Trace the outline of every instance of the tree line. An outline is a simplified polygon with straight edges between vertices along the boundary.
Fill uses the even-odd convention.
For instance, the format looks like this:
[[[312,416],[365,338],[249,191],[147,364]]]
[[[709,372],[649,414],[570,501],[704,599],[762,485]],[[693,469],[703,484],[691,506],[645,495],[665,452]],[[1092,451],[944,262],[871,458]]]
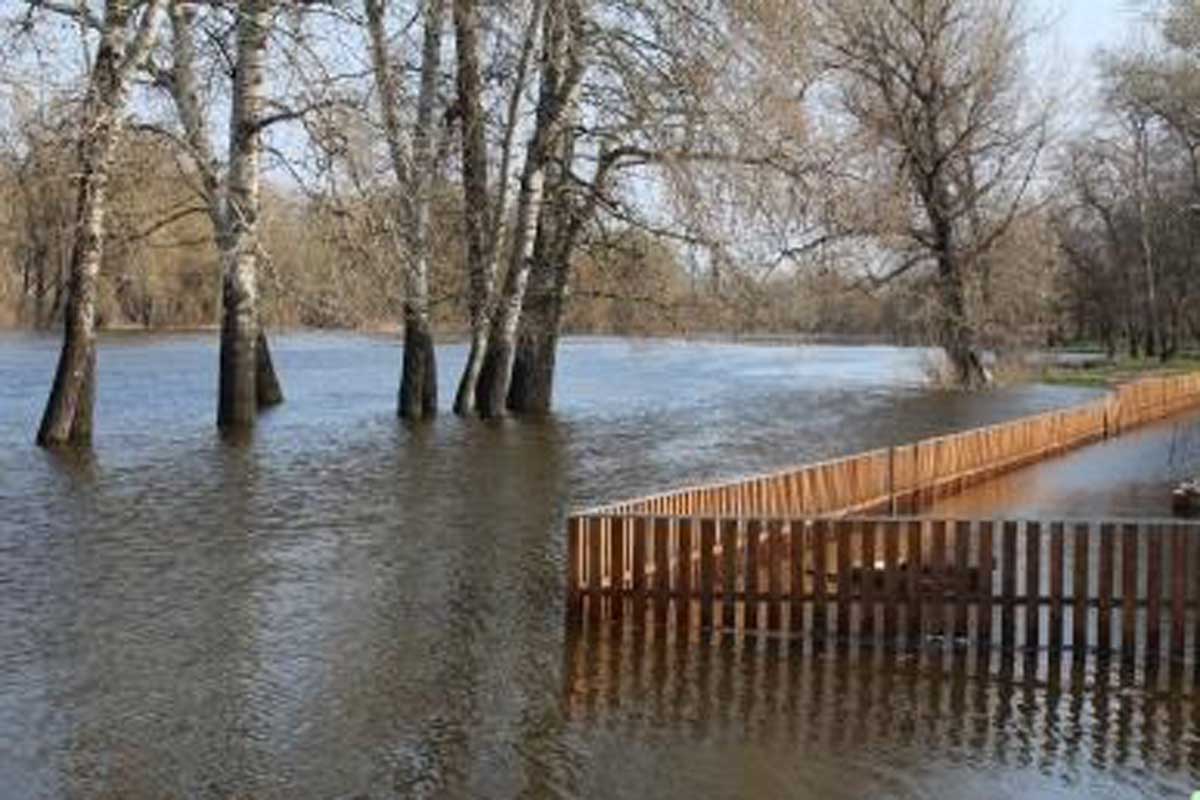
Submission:
[[[1157,37],[1135,47],[1100,54],[1102,101],[1094,128],[1069,140],[1057,169],[1065,190],[1053,221],[1067,264],[1074,335],[1101,342],[1111,355],[1123,349],[1131,356],[1170,358],[1200,333],[1200,316],[1196,311],[1196,247],[1200,218],[1200,9],[1190,2],[1167,3],[1157,23]]]
[[[558,338],[565,329],[814,330],[885,333],[941,346],[953,381],[975,387],[990,380],[982,354],[1072,337],[1095,337],[1166,357],[1194,335],[1186,301],[1197,175],[1189,116],[1196,13],[1188,3],[1172,3],[1157,49],[1111,56],[1106,64],[1105,125],[1091,138],[1055,136],[1053,104],[1038,92],[1027,63],[1037,24],[1024,0],[514,0],[84,0],[20,0],[0,13],[4,45],[0,69],[0,193],[4,198],[0,300],[32,324],[63,323],[63,347],[37,440],[44,445],[87,444],[91,438],[98,324],[220,321],[218,427],[229,434],[250,431],[260,409],[284,400],[270,357],[269,322],[332,325],[398,322],[404,330],[397,413],[416,421],[438,413],[436,332],[464,333],[469,354],[450,403],[459,415],[542,414],[551,408]]]

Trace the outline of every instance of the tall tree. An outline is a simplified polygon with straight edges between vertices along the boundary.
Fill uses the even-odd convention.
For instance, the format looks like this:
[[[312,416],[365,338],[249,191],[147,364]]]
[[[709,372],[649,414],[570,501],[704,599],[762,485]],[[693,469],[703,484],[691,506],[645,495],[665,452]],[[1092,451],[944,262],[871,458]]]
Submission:
[[[259,408],[258,393],[259,364],[267,355],[259,349],[261,327],[258,284],[259,230],[266,54],[276,0],[247,0],[237,6],[235,62],[230,111],[228,175],[226,179],[223,240],[221,244],[222,312],[217,427],[228,433],[241,433],[253,429]]]
[[[494,299],[496,269],[508,203],[510,165],[522,98],[526,85],[528,69],[544,16],[545,0],[534,0],[525,26],[508,91],[503,123],[495,199],[491,197],[489,185],[489,158],[484,101],[484,83],[480,62],[480,14],[477,0],[454,0],[454,19],[456,46],[458,107],[461,121],[461,180],[464,198],[464,227],[466,235],[465,264],[468,288],[468,307],[471,335],[467,358],[457,389],[454,408],[458,415],[475,414],[477,388],[488,346],[489,326]]]
[[[1169,269],[1157,247],[1162,237],[1154,230],[1167,220],[1190,216],[1200,198],[1200,9],[1195,3],[1171,0],[1160,22],[1158,40],[1145,42],[1134,48],[1104,54],[1101,60],[1105,126],[1097,136],[1109,133],[1108,149],[1124,173],[1123,189],[1131,192],[1137,223],[1138,259],[1142,271],[1141,289],[1145,334],[1144,345],[1147,355],[1169,356],[1174,333],[1167,310],[1170,300],[1158,285]],[[1186,188],[1181,202],[1175,189],[1181,182]],[[1176,199],[1165,203],[1162,194],[1174,194]]]
[[[933,264],[937,299],[937,339],[947,356],[958,384],[975,387],[989,380],[978,350],[978,335],[966,293],[970,277],[1021,210],[1045,142],[1046,114],[1032,113],[1022,92],[1021,57],[1026,32],[1021,25],[1021,0],[816,0],[814,29],[826,63],[838,80],[841,106],[855,124],[878,143],[877,151],[902,179],[902,193],[911,198],[914,214],[900,233],[910,244],[901,264],[886,276],[893,279],[922,264]]]
[[[517,200],[516,213],[509,241],[508,261],[503,284],[492,310],[486,350],[476,389],[476,407],[481,416],[498,417],[507,414],[507,401],[516,354],[518,328],[533,259],[546,182],[546,174],[568,122],[573,115],[586,65],[586,23],[582,0],[565,0],[547,5],[543,27],[539,95],[532,131],[526,147]]]
[[[257,145],[233,133],[237,124],[248,134],[257,125],[260,133],[263,120],[254,121],[245,116],[247,91],[253,94],[261,90],[234,87],[234,98],[244,98],[231,106],[228,151],[224,165],[216,155],[210,140],[211,120],[199,86],[200,69],[195,18],[202,6],[193,0],[170,0],[171,35],[170,66],[149,65],[157,82],[168,89],[182,133],[182,141],[199,180],[198,190],[213,229],[220,260],[223,287],[222,364],[222,386],[232,392],[238,380],[224,373],[224,365],[233,365],[232,348],[241,346],[226,338],[236,329],[226,312],[238,259],[243,259],[243,275],[250,259],[257,261],[261,246],[257,239],[258,165],[246,161]],[[283,403],[283,395],[262,325],[257,319],[253,358],[255,374],[254,406],[259,409]],[[237,400],[231,397],[220,402],[218,420],[220,427],[238,428],[246,424],[232,406]],[[237,58],[247,57],[261,61],[262,57],[239,45],[243,33],[239,21]],[[268,24],[269,8],[257,11],[261,24]],[[235,179],[241,182],[238,201],[231,198]],[[251,98],[250,108],[262,102]],[[240,66],[234,65],[235,82]],[[235,294],[235,302],[246,302]]]
[[[36,437],[40,446],[90,445],[93,429],[96,374],[95,310],[97,283],[104,252],[107,193],[112,156],[119,137],[130,78],[152,46],[163,1],[106,0],[101,16],[85,4],[50,3],[29,0],[31,13],[44,8],[76,18],[83,29],[99,37],[90,65],[87,90],[79,114],[77,153],[79,182],[63,345],[51,393]]]
[[[741,113],[758,98],[747,90],[750,57],[743,52],[747,41],[733,30],[740,4],[700,6],[691,3],[615,0],[589,5],[587,65],[578,102],[571,110],[545,172],[545,200],[540,211],[527,290],[524,297],[507,405],[510,411],[530,416],[551,411],[559,334],[567,307],[574,264],[588,245],[602,249],[605,238],[618,242],[628,238],[606,227],[626,233],[643,229],[657,238],[686,240],[685,223],[646,211],[644,199],[647,185],[668,196],[673,180],[678,174],[717,164],[755,169],[759,178],[776,168]],[[629,296],[617,301],[626,306],[646,300]],[[725,73],[734,75],[727,90],[721,83]]]
[[[401,218],[398,223],[404,245],[404,356],[397,411],[402,418],[417,420],[437,414],[437,378],[429,293],[430,215],[436,166],[437,106],[446,0],[428,0],[422,4],[423,33],[416,115],[410,134],[402,123],[403,79],[396,68],[387,33],[386,17],[390,4],[387,0],[364,0],[370,55],[390,161],[395,178]]]

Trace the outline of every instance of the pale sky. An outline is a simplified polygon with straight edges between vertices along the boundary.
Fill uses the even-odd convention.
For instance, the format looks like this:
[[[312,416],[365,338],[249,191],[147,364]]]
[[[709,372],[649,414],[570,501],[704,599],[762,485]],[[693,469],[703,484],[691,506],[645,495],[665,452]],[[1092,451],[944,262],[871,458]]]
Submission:
[[[1043,45],[1044,52],[1036,55],[1035,72],[1046,71],[1059,79],[1074,79],[1087,81],[1093,73],[1091,55],[1098,47],[1119,45],[1136,37],[1139,30],[1144,29],[1146,11],[1154,5],[1153,0],[1032,0],[1033,13],[1043,15],[1053,26]]]

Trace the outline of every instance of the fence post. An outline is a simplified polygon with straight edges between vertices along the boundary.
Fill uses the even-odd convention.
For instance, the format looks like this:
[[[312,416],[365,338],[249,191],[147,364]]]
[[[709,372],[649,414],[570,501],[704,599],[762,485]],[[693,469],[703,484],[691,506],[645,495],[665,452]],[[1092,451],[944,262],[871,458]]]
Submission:
[[[893,446],[888,448],[888,461],[887,484],[889,500],[889,515],[893,517],[897,514],[897,507],[895,483],[895,447]]]
[[[568,619],[574,622],[582,617],[582,595],[580,588],[582,549],[582,540],[581,529],[583,522],[579,517],[570,517],[568,521],[568,546],[567,550],[568,570],[568,581],[566,607]]]

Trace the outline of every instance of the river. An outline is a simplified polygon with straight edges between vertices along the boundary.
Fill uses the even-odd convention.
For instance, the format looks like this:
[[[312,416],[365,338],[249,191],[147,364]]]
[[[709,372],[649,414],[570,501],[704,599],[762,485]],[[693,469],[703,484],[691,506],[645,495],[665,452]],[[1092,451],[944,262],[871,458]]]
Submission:
[[[273,345],[289,403],[266,415],[250,444],[222,445],[213,432],[216,353],[214,335],[109,335],[102,340],[96,448],[88,459],[44,453],[30,443],[57,356],[56,338],[2,333],[0,340],[0,798],[243,798],[1076,797],[1186,796],[1200,785],[1200,707],[1191,696],[1136,688],[1099,674],[1079,683],[1027,679],[1001,666],[978,669],[938,656],[813,654],[759,641],[662,642],[629,634],[579,639],[562,620],[563,518],[569,508],[673,486],[781,467],[1005,419],[1091,398],[1091,390],[1030,385],[970,396],[925,388],[922,351],[895,348],[571,339],[562,347],[557,414],[549,421],[488,424],[443,416],[430,425],[409,428],[393,418],[400,349],[391,338],[336,334],[281,334]],[[464,356],[461,346],[439,347],[442,399],[447,403]]]

